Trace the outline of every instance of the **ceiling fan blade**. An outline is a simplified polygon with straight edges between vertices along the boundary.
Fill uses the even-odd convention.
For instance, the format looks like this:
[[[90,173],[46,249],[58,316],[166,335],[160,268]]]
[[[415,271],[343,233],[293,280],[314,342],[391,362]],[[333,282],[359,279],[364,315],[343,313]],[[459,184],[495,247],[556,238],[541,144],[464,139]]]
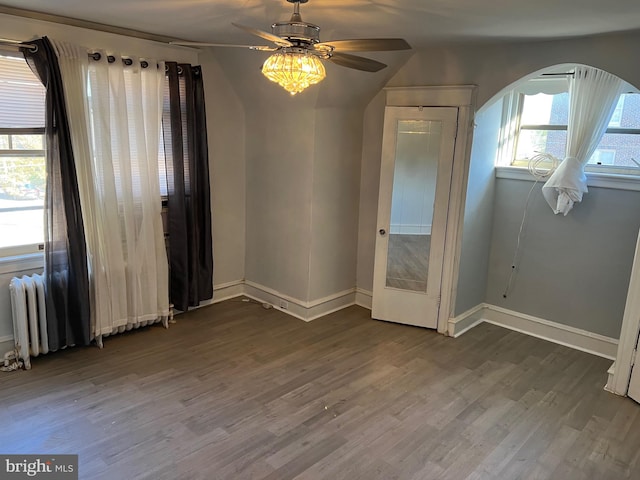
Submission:
[[[315,48],[320,50],[325,46],[333,47],[337,51],[383,51],[406,50],[411,49],[411,47],[404,39],[396,38],[380,38],[376,39],[363,39],[339,40],[323,42],[314,45]]]
[[[338,65],[363,71],[372,72],[376,72],[384,69],[387,65],[383,63],[367,58],[347,54],[334,52],[328,59],[330,61]]]
[[[243,45],[239,44],[231,44],[213,43],[201,42],[177,41],[173,41],[168,43],[171,45],[185,46],[198,47],[225,47],[242,48],[246,48],[254,50],[265,51],[274,51],[278,49],[278,47],[268,46]]]
[[[232,25],[245,31],[251,34],[262,38],[270,41],[281,47],[290,47],[294,45],[291,42],[276,35],[260,30],[255,29],[251,27],[246,26],[235,23],[232,23]]]

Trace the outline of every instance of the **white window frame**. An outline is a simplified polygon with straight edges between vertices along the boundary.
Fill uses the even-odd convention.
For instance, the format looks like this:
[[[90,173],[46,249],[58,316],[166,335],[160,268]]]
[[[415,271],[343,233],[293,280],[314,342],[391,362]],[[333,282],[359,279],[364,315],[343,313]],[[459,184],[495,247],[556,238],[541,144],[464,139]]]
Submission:
[[[26,244],[4,247],[0,247],[0,258],[16,257],[44,252],[44,243],[34,243],[32,244]],[[21,157],[45,157],[45,150],[0,149],[0,157],[20,156]],[[0,135],[45,135],[45,128],[0,128]],[[45,207],[22,207],[0,208],[0,212],[7,211],[15,211],[38,210]],[[43,223],[43,233],[45,227]]]
[[[503,99],[502,121],[500,133],[500,146],[496,166],[501,167],[526,168],[529,160],[515,158],[519,133],[522,129],[521,118],[525,94],[512,89]],[[624,167],[609,165],[586,164],[584,172],[610,176],[628,176],[640,180],[640,167]],[[610,126],[605,133],[622,134],[635,134],[640,135],[640,129],[623,128]],[[567,125],[546,125],[527,125],[527,129],[534,130],[567,130]],[[535,81],[553,81],[552,79],[536,78]],[[628,93],[640,94],[637,90]],[[544,164],[539,164],[538,168],[544,168]],[[624,103],[620,102],[617,107]]]
[[[44,245],[43,243],[34,243],[4,247],[0,247],[0,273],[14,272],[16,268],[40,268],[42,264]],[[44,126],[40,128],[4,128],[0,129],[0,135],[40,134],[44,136],[45,132]],[[26,150],[0,149],[0,155],[9,156],[13,155],[23,157],[34,156],[45,157],[45,150]],[[24,58],[20,52],[12,49],[0,48],[0,55],[8,57]],[[45,227],[43,223],[43,234]]]

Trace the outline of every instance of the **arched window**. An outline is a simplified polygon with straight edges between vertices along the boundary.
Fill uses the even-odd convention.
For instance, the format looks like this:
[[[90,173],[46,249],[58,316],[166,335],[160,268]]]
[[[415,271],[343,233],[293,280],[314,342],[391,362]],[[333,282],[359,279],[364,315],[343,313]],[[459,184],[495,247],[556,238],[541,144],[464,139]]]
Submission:
[[[506,94],[503,100],[503,117],[501,133],[501,148],[498,164],[502,166],[526,167],[530,159],[539,153],[548,153],[562,160],[565,155],[569,101],[569,94],[567,78],[573,73],[570,67],[565,66],[562,70],[552,69],[531,79],[522,81]],[[640,95],[637,89],[628,84],[620,97],[606,132],[585,168],[587,172],[640,175]]]

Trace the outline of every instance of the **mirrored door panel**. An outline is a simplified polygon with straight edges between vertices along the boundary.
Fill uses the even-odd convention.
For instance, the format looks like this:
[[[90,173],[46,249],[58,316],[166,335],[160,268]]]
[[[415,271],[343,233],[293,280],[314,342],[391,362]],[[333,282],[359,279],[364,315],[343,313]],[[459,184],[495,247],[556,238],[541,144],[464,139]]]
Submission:
[[[397,134],[393,178],[391,212],[388,240],[386,279],[386,287],[413,291],[426,292],[427,284],[437,175],[442,129],[442,122],[433,120],[398,120],[397,125]]]

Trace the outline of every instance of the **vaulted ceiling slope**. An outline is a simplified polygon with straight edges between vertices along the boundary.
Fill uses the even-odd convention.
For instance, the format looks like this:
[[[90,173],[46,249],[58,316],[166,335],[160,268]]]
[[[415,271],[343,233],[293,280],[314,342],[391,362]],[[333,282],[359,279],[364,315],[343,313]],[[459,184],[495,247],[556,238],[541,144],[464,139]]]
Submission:
[[[404,37],[416,48],[438,41],[490,39],[524,39],[561,38],[640,29],[640,2],[636,0],[541,0],[534,1],[484,0],[310,0],[300,8],[304,20],[322,26],[321,39],[377,37]],[[0,0],[0,6],[60,16],[185,40],[224,43],[245,43],[253,41],[247,34],[233,27],[231,21],[268,31],[272,22],[289,19],[293,7],[283,0]]]

